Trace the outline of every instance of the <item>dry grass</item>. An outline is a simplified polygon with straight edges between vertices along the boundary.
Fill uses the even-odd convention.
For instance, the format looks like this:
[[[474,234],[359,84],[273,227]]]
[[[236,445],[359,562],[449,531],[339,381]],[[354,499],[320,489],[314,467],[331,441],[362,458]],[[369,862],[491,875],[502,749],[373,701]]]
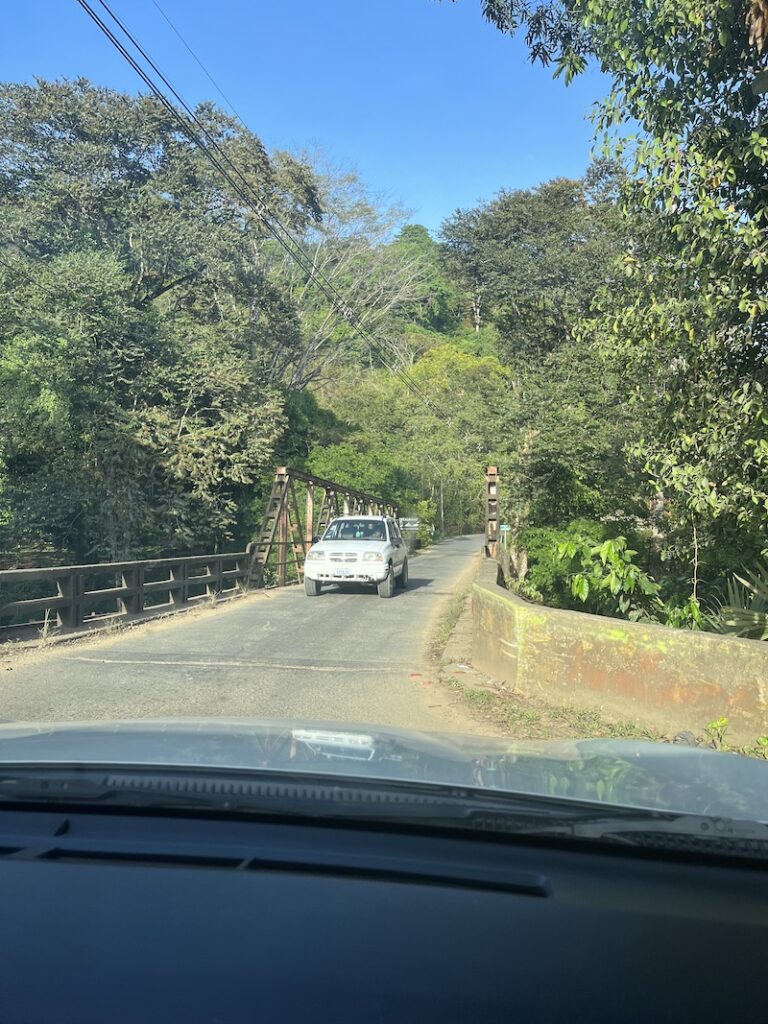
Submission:
[[[518,739],[600,738],[623,738],[660,740],[663,734],[629,720],[616,720],[605,717],[599,710],[580,708],[563,704],[551,704],[541,699],[511,693],[503,688],[471,685],[452,675],[446,681],[452,690],[457,693],[466,704],[493,721],[507,734]]]
[[[444,610],[430,639],[429,646],[430,652],[435,659],[439,660],[464,610],[469,591],[468,587],[459,591],[451,597]]]

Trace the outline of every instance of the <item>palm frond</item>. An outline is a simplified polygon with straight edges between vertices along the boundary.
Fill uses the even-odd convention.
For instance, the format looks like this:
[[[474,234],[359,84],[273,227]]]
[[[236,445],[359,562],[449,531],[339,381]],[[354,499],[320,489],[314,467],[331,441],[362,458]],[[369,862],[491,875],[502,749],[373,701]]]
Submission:
[[[717,631],[746,638],[764,641],[768,639],[768,564],[763,563],[754,570],[746,572],[744,576],[734,575],[733,579],[728,581],[726,601],[708,619]]]

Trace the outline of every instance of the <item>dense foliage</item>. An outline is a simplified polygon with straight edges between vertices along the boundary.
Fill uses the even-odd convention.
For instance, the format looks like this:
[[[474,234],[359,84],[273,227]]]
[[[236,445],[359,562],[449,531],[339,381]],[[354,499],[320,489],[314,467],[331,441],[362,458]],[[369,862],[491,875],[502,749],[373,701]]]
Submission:
[[[371,199],[355,176],[330,168],[322,160],[267,153],[258,139],[211,105],[199,108],[210,132],[310,252],[315,266],[358,310],[381,344],[375,351],[353,334],[303,272],[291,262],[153,98],[123,96],[83,81],[0,87],[0,500],[0,551],[51,549],[60,558],[92,560],[244,543],[254,535],[274,464],[284,461],[311,466],[324,475],[392,497],[422,516],[426,528],[476,528],[480,522],[483,466],[505,431],[504,402],[511,385],[497,358],[466,343],[460,288],[443,268],[440,248],[425,229]],[[418,403],[390,368],[407,365],[431,404]]]
[[[503,513],[511,527],[505,558],[512,586],[535,600],[692,628],[764,622],[761,556],[768,554],[768,299],[766,102],[752,85],[760,69],[766,12],[760,0],[743,7],[718,0],[617,4],[610,0],[484,0],[483,13],[505,32],[523,30],[533,58],[568,80],[593,60],[611,77],[612,90],[595,115],[603,153],[581,180],[556,179],[529,190],[507,191],[447,218],[437,238],[371,197],[357,178],[313,158],[266,152],[260,141],[211,105],[199,109],[213,133],[310,251],[314,264],[353,304],[379,340],[375,351],[354,334],[151,99],[125,97],[82,81],[3,86],[0,96],[0,550],[49,547],[70,557],[94,558],[245,543],[254,533],[273,465],[285,461],[395,499],[429,528],[450,532],[481,527],[483,471],[489,461],[501,466]],[[393,371],[405,369],[424,401]]]
[[[0,324],[0,524],[5,546],[47,544],[83,559],[125,555],[142,549],[188,547],[211,543],[231,529],[242,493],[271,463],[283,423],[279,363],[300,353],[303,338],[296,312],[259,265],[260,229],[225,191],[217,175],[154,100],[130,98],[81,82],[2,87],[0,91],[0,216],[2,246]],[[288,156],[268,156],[261,144],[211,107],[201,111],[212,134],[234,155],[254,183],[298,230],[321,216],[312,172]]]
[[[724,0],[661,0],[640,4],[617,4],[610,0],[545,0],[534,2],[484,0],[484,15],[506,33],[523,29],[533,59],[555,64],[556,73],[576,74],[592,59],[611,77],[612,89],[595,116],[605,152],[629,173],[621,191],[626,234],[621,285],[597,294],[590,315],[575,326],[588,345],[622,367],[623,400],[637,423],[625,453],[641,465],[650,502],[648,560],[666,591],[687,602],[695,619],[700,599],[723,596],[730,573],[755,564],[768,545],[765,526],[768,509],[768,350],[765,237],[768,142],[762,66],[768,10],[763,0],[735,4]]]

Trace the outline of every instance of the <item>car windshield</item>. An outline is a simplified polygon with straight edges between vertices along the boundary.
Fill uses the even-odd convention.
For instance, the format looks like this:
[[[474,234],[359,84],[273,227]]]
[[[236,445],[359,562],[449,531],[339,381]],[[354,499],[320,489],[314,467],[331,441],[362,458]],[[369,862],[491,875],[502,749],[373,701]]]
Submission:
[[[0,94],[0,762],[160,759],[183,766],[322,771],[533,793],[537,798],[768,819],[768,533],[768,0],[729,4],[546,0],[299,0],[295,3],[182,0],[34,0],[4,5]]]
[[[350,540],[361,541],[386,541],[386,530],[383,522],[363,519],[343,519],[334,521],[323,534],[322,541]]]

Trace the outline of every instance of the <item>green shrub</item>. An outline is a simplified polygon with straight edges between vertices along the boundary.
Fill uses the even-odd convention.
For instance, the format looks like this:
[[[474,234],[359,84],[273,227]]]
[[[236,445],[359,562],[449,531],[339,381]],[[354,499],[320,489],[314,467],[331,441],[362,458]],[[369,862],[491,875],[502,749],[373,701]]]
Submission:
[[[562,542],[558,545],[557,556],[568,569],[568,581],[572,597],[583,605],[585,610],[600,614],[628,618],[632,620],[648,619],[657,621],[662,607],[659,597],[659,584],[634,561],[637,551],[629,547],[626,538],[620,536],[595,544],[583,537]]]
[[[528,572],[525,577],[525,585],[540,596],[546,604],[554,607],[569,608],[573,607],[569,578],[570,569],[558,556],[558,545],[577,539],[587,539],[595,545],[606,539],[609,530],[602,524],[591,520],[577,519],[564,528],[548,527],[531,527],[521,531],[518,537],[517,546],[526,550],[528,554]],[[522,596],[529,596],[521,591]]]

